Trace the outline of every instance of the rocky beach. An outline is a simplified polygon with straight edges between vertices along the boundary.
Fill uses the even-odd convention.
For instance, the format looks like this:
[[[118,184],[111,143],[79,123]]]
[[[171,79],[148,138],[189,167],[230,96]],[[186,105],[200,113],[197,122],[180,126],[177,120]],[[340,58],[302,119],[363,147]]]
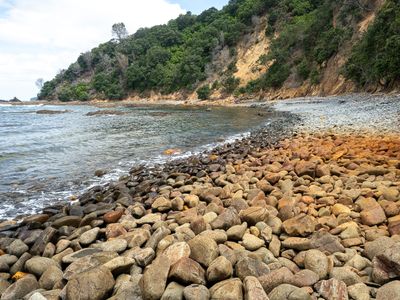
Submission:
[[[400,299],[400,189],[400,170],[399,97],[376,97],[354,96],[337,98],[324,102],[324,98],[300,99],[275,104],[277,117],[266,128],[253,132],[249,137],[216,148],[200,155],[174,161],[151,168],[137,166],[117,181],[104,186],[96,186],[66,205],[54,205],[43,209],[43,213],[0,223],[0,299],[50,299],[142,299],[146,300],[203,299],[337,300]]]

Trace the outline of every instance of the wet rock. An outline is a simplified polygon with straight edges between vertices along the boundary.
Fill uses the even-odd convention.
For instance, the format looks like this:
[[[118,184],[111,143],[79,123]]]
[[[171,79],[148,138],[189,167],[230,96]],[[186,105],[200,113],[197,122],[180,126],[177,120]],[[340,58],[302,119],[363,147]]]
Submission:
[[[4,292],[1,297],[1,300],[12,300],[21,299],[26,295],[31,292],[39,288],[39,286],[35,276],[29,274],[25,276],[8,287]]]
[[[333,300],[348,300],[348,293],[347,288],[345,283],[334,278],[332,278],[332,279],[320,281],[315,286],[315,288],[322,297],[326,299]]]
[[[244,279],[244,299],[247,300],[268,300],[268,297],[260,283],[257,278],[252,276],[249,276]]]
[[[82,219],[80,218],[82,217],[74,216],[64,216],[66,217],[62,217],[56,220],[52,223],[52,227],[57,228],[57,229],[63,226],[79,227],[80,224]]]
[[[217,243],[212,239],[208,237],[204,236],[197,236],[188,242],[191,251],[190,258],[191,258],[206,267],[208,267],[214,259],[215,259],[219,256],[219,252]]]
[[[233,268],[231,263],[228,259],[223,256],[219,256],[221,257],[216,258],[210,265],[207,270],[207,278],[209,282],[215,282],[224,280],[232,276],[233,272]]]
[[[243,285],[240,279],[234,278],[235,279],[230,279],[223,281],[220,282],[214,285],[210,288],[211,299],[216,299],[237,300],[242,300],[243,298],[243,293],[242,291]]]
[[[169,278],[170,278],[186,285],[194,283],[195,284],[202,284],[202,285],[206,284],[205,276],[205,272],[201,266],[195,261],[189,258],[182,258],[177,262],[173,265],[171,267],[169,274]]]
[[[100,300],[105,298],[109,293],[112,289],[115,283],[113,276],[109,269],[105,267],[101,266],[79,274],[78,274],[68,281],[66,288],[66,293],[67,299],[96,300]]]
[[[123,213],[123,210],[118,210],[116,211],[111,211],[107,213],[103,216],[103,221],[104,219],[105,223],[109,224],[118,222],[118,220],[122,217]]]
[[[184,299],[187,300],[209,300],[210,298],[210,293],[208,289],[205,286],[201,285],[192,284],[184,288],[183,293]]]
[[[143,276],[141,283],[141,288],[143,299],[148,300],[156,300],[161,298],[163,294],[166,287],[167,280],[170,268],[170,263],[167,257],[161,255],[154,260],[151,265],[147,266],[144,271]]]

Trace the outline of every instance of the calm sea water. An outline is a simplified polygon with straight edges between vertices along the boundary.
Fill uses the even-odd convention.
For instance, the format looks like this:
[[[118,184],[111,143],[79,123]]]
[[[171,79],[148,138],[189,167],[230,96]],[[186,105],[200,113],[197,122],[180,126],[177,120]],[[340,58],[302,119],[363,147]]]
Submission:
[[[0,217],[12,217],[37,211],[43,207],[77,194],[92,185],[105,183],[125,173],[134,165],[146,163],[162,163],[168,158],[162,154],[164,150],[171,148],[180,148],[185,156],[214,146],[221,142],[238,138],[249,131],[265,124],[268,120],[267,116],[258,116],[258,110],[249,108],[213,108],[211,112],[203,108],[162,107],[138,108],[117,108],[127,114],[119,116],[99,116],[93,117],[85,116],[87,112],[99,110],[89,106],[14,106],[0,105]],[[35,112],[42,109],[57,110],[70,110],[68,113],[56,115],[40,115]],[[101,179],[95,178],[94,173],[98,168],[108,170],[108,174]]]

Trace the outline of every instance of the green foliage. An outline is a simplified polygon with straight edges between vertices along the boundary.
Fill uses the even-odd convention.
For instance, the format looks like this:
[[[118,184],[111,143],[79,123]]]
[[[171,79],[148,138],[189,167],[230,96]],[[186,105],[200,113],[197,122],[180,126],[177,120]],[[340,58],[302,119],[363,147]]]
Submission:
[[[240,80],[237,78],[233,76],[230,76],[222,82],[223,89],[225,93],[229,93],[229,94],[234,92],[239,85],[240,84]]]
[[[211,94],[211,90],[209,86],[210,85],[205,85],[201,87],[197,90],[198,99],[205,100],[209,99],[209,98]]]
[[[220,50],[229,48],[230,61],[235,61],[237,44],[245,35],[252,32],[253,26],[260,16],[266,15],[268,23],[265,30],[271,41],[269,54],[261,53],[258,64],[268,66],[267,71],[258,78],[239,89],[239,80],[232,75],[237,71],[235,62],[214,72],[220,72],[220,81],[213,84],[211,90],[221,89],[226,93],[254,93],[263,89],[272,89],[281,87],[290,75],[295,71],[301,80],[308,80],[313,84],[318,84],[321,76],[320,72],[326,64],[339,50],[344,43],[349,42],[361,16],[365,16],[370,7],[363,7],[358,1],[340,0],[232,0],[221,10],[211,8],[196,16],[189,12],[163,25],[139,29],[135,34],[127,36],[122,24],[114,27],[114,32],[119,41],[111,40],[79,56],[77,61],[61,72],[52,80],[44,84],[39,94],[39,99],[47,99],[58,98],[63,101],[78,100],[84,101],[93,97],[112,99],[121,99],[131,92],[142,93],[153,91],[164,93],[171,93],[181,90],[196,91],[201,99],[211,92],[209,86],[202,86],[210,71],[209,64]],[[400,24],[399,2],[395,0],[387,0],[386,5],[378,15],[374,24],[355,48],[344,70],[344,75],[362,85],[380,81],[391,83],[399,79],[400,66],[400,40],[399,36]],[[91,76],[91,84],[81,84],[82,79]]]
[[[375,84],[379,82],[389,85],[399,80],[400,76],[400,5],[399,1],[393,0],[388,0],[377,16],[373,25],[368,30],[360,42],[354,47],[351,55],[344,69],[344,73],[346,77],[353,80],[361,86],[371,84]]]

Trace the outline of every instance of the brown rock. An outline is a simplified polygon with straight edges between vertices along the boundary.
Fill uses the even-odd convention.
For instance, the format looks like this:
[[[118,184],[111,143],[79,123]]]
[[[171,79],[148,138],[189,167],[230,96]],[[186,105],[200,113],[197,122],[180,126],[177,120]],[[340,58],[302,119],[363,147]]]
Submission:
[[[220,282],[211,287],[210,292],[211,296],[211,300],[216,300],[220,299],[229,300],[243,300],[243,293],[242,291],[243,285],[240,279],[234,278],[235,279],[230,279],[223,281]]]
[[[115,283],[112,273],[105,267],[101,266],[79,274],[75,276],[69,280],[66,286],[66,293],[67,299],[94,300],[99,300],[104,299],[107,295],[112,289]]]
[[[304,214],[300,214],[300,215],[285,221],[282,225],[286,233],[292,236],[306,236],[314,232],[317,224],[316,220],[312,217]]]
[[[182,258],[173,265],[171,267],[169,274],[169,278],[170,278],[186,285],[191,283],[198,284],[202,284],[202,285],[206,284],[205,276],[205,272],[201,266],[195,261],[189,258]]]
[[[63,226],[79,227],[80,224],[82,219],[80,218],[82,217],[74,216],[66,216],[58,219],[52,223],[52,227],[57,228],[57,229]]]
[[[333,278],[329,280],[325,280],[318,282],[315,286],[315,287],[318,292],[323,298],[331,300],[348,300],[348,293],[347,288],[345,283],[334,278]]]
[[[247,300],[268,300],[268,297],[260,283],[257,278],[252,276],[249,276],[244,279],[244,299]]]
[[[370,226],[377,225],[382,223],[386,221],[386,218],[385,213],[381,206],[380,207],[379,205],[374,207],[367,210],[362,211],[360,214],[361,220],[363,224]]]
[[[241,211],[240,214],[240,218],[241,218],[243,222],[247,222],[250,225],[254,225],[259,222],[264,222],[267,218],[269,214],[269,213],[266,208],[258,207],[248,207],[250,208]],[[240,221],[239,224],[234,225],[238,225],[242,223]]]
[[[118,210],[116,211],[111,211],[107,213],[103,216],[103,221],[104,219],[105,223],[109,224],[118,222],[118,220],[122,217],[123,213],[123,210]]]
[[[395,235],[400,235],[400,215],[396,216],[395,216],[388,219],[388,228],[389,232],[392,236]]]
[[[287,267],[282,267],[282,268],[272,271],[268,274],[259,277],[258,279],[260,282],[263,288],[266,293],[270,293],[274,288],[281,284],[292,282],[293,274]]]
[[[151,265],[147,266],[144,271],[141,283],[141,287],[143,298],[145,300],[157,300],[161,298],[163,294],[166,287],[167,280],[170,268],[170,263],[167,257],[161,255],[156,258]]]
[[[214,260],[210,265],[207,270],[207,278],[209,282],[215,282],[224,280],[232,276],[233,272],[232,264],[231,263],[228,259],[223,256],[220,256]]]
[[[299,161],[295,166],[295,171],[299,177],[306,175],[313,177],[315,177],[315,172],[316,166],[314,162],[304,161]]]
[[[167,257],[169,260],[171,265],[173,265],[178,261],[183,258],[189,258],[191,253],[191,251],[189,245],[185,242],[181,242],[170,245],[163,253],[163,255]]]
[[[197,236],[189,241],[188,244],[190,248],[191,252],[190,258],[194,259],[196,261],[204,266],[208,267],[214,259],[215,259],[219,256],[219,252],[217,243],[212,239],[208,237],[204,236]]]
[[[113,223],[106,226],[106,235],[107,239],[111,239],[116,238],[127,233],[126,229],[119,223]]]
[[[222,229],[226,230],[235,225],[240,225],[241,221],[237,212],[233,207],[228,207],[230,208],[225,209],[215,220],[211,222],[211,225],[213,229]]]

